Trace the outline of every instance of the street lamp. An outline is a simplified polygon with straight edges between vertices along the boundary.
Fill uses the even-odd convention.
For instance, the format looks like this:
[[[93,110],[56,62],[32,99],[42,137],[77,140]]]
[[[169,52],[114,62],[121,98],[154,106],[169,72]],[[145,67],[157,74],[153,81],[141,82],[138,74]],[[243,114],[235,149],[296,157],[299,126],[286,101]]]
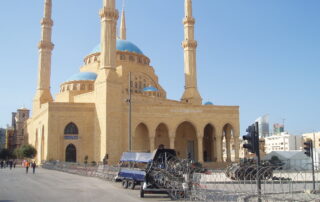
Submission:
[[[132,101],[131,90],[132,86],[131,77],[131,72],[129,72],[129,77],[128,82],[129,80],[128,89],[128,97],[127,101],[129,105],[128,110],[128,151],[131,152],[132,150],[132,141],[131,128],[131,124],[132,114],[131,116],[132,110]],[[149,86],[142,89],[140,90],[143,92],[157,92],[158,90],[158,89],[152,86]]]

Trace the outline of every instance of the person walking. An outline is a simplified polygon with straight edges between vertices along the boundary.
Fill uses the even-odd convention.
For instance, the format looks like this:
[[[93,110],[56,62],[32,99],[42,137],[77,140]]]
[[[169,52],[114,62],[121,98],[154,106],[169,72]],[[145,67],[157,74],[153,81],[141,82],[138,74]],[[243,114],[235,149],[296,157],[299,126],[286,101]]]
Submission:
[[[13,161],[11,159],[9,162],[10,170],[12,170],[13,165]]]
[[[13,165],[14,169],[16,166],[16,160],[14,160]]]
[[[36,162],[34,161],[31,165],[33,170],[33,174],[35,174]]]
[[[30,166],[29,162],[27,160],[25,164],[26,170],[26,174],[28,174],[28,170]]]
[[[3,169],[4,165],[4,164],[3,160],[0,161],[1,169]]]

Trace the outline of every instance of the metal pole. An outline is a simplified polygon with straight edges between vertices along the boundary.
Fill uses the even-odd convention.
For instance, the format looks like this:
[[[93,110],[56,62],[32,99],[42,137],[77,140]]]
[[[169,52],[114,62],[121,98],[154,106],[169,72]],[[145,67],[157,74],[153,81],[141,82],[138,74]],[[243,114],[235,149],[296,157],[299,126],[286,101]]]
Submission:
[[[131,109],[132,111],[131,106],[132,108],[131,103],[131,72],[129,72],[129,79],[128,92],[129,96],[128,101],[129,106],[128,107],[128,150],[130,153],[132,149],[131,146],[132,142],[131,144]]]
[[[255,122],[255,144],[257,148],[255,148],[257,160],[257,175],[256,173],[257,180],[258,196],[258,202],[261,202],[261,182],[260,171],[259,173],[260,169],[260,147],[259,143],[260,145],[259,138],[259,126],[258,122]]]
[[[313,143],[311,140],[311,149],[310,147],[311,151],[312,165],[312,171],[313,185],[313,192],[315,192],[315,181],[314,166],[314,160],[313,155],[314,157],[313,152]]]

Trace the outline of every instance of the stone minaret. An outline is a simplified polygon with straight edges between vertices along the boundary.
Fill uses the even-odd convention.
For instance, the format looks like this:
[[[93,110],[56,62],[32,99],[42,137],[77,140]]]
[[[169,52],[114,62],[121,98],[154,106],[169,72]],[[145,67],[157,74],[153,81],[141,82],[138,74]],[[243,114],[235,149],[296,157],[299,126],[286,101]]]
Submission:
[[[126,40],[126,28],[125,13],[124,9],[123,7],[121,19],[120,30],[120,39],[122,40]]]
[[[101,44],[100,65],[97,78],[95,82],[95,102],[97,117],[96,130],[99,134],[95,138],[100,140],[95,147],[96,152],[95,160],[101,161],[106,158],[109,163],[116,163],[120,155],[122,142],[119,139],[122,131],[121,124],[121,115],[120,111],[122,103],[123,103],[121,91],[121,83],[118,75],[116,71],[116,31],[119,14],[115,7],[115,0],[103,0],[103,7],[100,11],[101,25]],[[119,154],[115,153],[119,151]]]
[[[197,86],[196,60],[196,55],[197,41],[194,40],[194,28],[195,20],[192,15],[192,0],[185,0],[185,15],[186,15],[183,21],[184,27],[184,41],[182,42],[182,46],[184,49],[184,61],[185,83],[185,90],[183,95],[181,99],[183,101],[181,102],[189,103],[197,105],[201,105],[202,103],[202,99],[198,91]]]
[[[36,94],[34,99],[33,106],[33,112],[37,111],[41,106],[43,104],[52,101],[52,96],[50,90],[51,65],[51,59],[52,51],[55,45],[51,42],[52,30],[53,22],[51,18],[52,8],[52,0],[45,0],[44,13],[44,17],[41,21],[41,40],[38,46],[39,50],[38,69],[38,78]]]

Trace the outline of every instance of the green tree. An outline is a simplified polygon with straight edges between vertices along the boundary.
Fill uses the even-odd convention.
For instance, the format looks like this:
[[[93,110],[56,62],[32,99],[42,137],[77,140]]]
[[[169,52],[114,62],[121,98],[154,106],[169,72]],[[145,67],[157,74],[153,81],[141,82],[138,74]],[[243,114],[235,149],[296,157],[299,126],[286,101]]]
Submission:
[[[19,159],[23,158],[23,154],[22,153],[21,148],[16,148],[13,153],[15,156],[15,157]]]
[[[37,150],[31,145],[24,145],[18,150],[20,150],[19,152],[21,155],[21,157],[28,158],[34,158],[37,154]]]

